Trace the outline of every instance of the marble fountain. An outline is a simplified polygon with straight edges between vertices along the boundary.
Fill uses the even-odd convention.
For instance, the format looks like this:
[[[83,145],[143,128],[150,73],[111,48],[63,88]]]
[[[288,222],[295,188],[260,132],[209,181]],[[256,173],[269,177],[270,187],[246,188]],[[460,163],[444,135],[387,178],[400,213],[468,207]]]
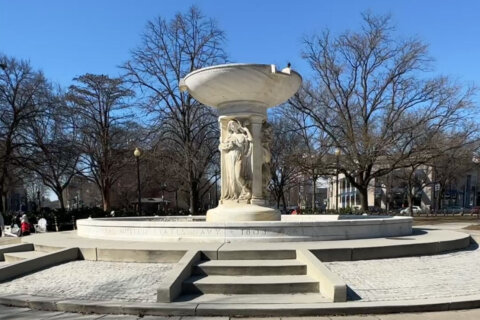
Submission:
[[[0,304],[47,310],[93,313],[176,316],[293,316],[398,312],[455,309],[480,306],[480,296],[453,297],[426,299],[420,291],[421,300],[405,300],[400,296],[390,301],[363,301],[362,292],[357,297],[350,281],[329,268],[327,262],[379,259],[377,263],[395,267],[389,258],[430,255],[467,248],[471,242],[470,234],[432,228],[412,228],[412,217],[356,215],[281,215],[279,211],[268,206],[266,196],[272,136],[267,119],[267,109],[279,105],[295,94],[302,82],[301,76],[289,68],[279,70],[273,65],[249,64],[229,64],[200,69],[189,74],[178,83],[182,90],[187,90],[197,100],[218,110],[220,130],[221,172],[221,196],[217,207],[208,211],[206,216],[96,218],[77,220],[77,231],[43,233],[22,238],[22,244],[0,249],[0,257],[24,257],[28,253],[33,258],[0,267],[0,282],[63,263],[79,260],[126,264],[112,273],[115,278],[106,285],[89,288],[93,295],[85,301],[65,295],[49,297],[31,295],[0,294]],[[111,285],[126,282],[136,298],[131,301],[124,287],[116,287],[125,301],[105,299],[101,292],[111,292]],[[129,263],[154,264],[155,272],[139,274],[140,265],[136,265],[132,275],[125,277]],[[157,263],[173,263],[174,267],[158,282],[147,280],[154,274],[160,273]],[[138,302],[139,283],[154,289],[140,298],[156,298],[156,302]],[[66,281],[69,290],[77,275],[69,271]],[[436,288],[445,286],[443,268]],[[366,281],[373,284],[375,272],[369,272]],[[398,291],[397,284],[386,281],[394,292]],[[382,299],[385,285],[377,285]],[[425,288],[421,282],[417,288]]]
[[[412,219],[408,217],[313,215],[282,216],[279,211],[268,206],[266,199],[266,184],[269,178],[270,144],[273,138],[271,128],[267,120],[267,109],[283,103],[296,93],[302,82],[301,76],[289,67],[278,70],[275,65],[255,64],[224,64],[201,69],[192,72],[180,81],[179,86],[182,91],[187,91],[197,100],[218,110],[220,131],[221,171],[221,198],[217,207],[208,211],[206,216],[142,217],[85,219],[77,221],[78,235],[82,237],[115,240],[155,241],[224,242],[247,241],[276,242],[336,240],[402,236],[412,234]]]

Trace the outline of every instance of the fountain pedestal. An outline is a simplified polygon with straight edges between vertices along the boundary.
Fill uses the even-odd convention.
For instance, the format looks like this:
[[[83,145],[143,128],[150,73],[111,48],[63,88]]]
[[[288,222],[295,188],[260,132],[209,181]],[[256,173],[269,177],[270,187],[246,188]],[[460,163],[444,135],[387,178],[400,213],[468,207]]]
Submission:
[[[288,68],[277,72],[275,65],[243,64],[227,64],[201,69],[188,74],[180,83],[181,89],[186,90],[197,100],[204,104],[217,108],[219,113],[221,165],[221,197],[218,207],[207,212],[207,222],[247,221],[275,221],[280,220],[280,211],[268,207],[266,199],[266,185],[270,177],[270,144],[272,140],[272,132],[267,120],[267,109],[285,101],[297,91],[301,84],[301,76]]]

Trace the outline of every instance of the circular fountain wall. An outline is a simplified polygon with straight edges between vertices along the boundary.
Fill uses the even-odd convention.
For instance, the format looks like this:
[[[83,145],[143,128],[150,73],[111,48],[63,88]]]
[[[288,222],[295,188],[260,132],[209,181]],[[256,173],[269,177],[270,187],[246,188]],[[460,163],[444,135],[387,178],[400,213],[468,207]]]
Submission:
[[[331,215],[300,215],[298,216],[282,216],[282,221],[215,222],[206,222],[204,216],[141,217],[109,218],[81,219],[77,221],[78,235],[83,237],[112,240],[170,242],[174,241],[197,242],[232,242],[245,241],[268,242],[306,241],[339,240],[384,237],[393,237],[409,235],[412,233],[412,221],[411,217],[385,216]]]

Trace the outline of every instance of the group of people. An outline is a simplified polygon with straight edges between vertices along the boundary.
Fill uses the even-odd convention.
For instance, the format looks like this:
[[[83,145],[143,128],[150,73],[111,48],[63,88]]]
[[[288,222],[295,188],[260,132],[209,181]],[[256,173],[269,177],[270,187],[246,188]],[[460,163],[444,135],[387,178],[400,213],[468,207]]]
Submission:
[[[12,232],[18,236],[23,236],[30,235],[31,232],[35,232],[34,225],[30,223],[28,218],[26,214],[19,214],[12,220],[11,227]],[[5,236],[5,222],[3,217],[0,212],[0,237]],[[38,221],[38,225],[41,230],[45,232],[47,228],[47,223],[46,219],[42,217]]]

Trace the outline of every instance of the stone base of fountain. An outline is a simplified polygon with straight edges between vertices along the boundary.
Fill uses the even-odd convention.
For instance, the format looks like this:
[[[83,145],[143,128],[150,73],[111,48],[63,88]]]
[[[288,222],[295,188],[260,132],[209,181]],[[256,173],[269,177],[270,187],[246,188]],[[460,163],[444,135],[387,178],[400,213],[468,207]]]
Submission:
[[[386,216],[338,215],[282,215],[280,221],[224,221],[210,222],[205,221],[205,216],[138,217],[112,218],[101,218],[77,220],[78,235],[82,237],[111,240],[174,242],[175,241],[197,242],[286,242],[361,239],[370,238],[407,236],[412,234],[412,217]],[[228,210],[218,210],[219,217],[228,214]]]
[[[206,222],[217,222],[240,221],[277,221],[281,220],[281,215],[279,211],[269,207],[253,204],[246,204],[234,201],[226,201],[224,200],[222,204],[213,209],[208,210],[206,217]]]

